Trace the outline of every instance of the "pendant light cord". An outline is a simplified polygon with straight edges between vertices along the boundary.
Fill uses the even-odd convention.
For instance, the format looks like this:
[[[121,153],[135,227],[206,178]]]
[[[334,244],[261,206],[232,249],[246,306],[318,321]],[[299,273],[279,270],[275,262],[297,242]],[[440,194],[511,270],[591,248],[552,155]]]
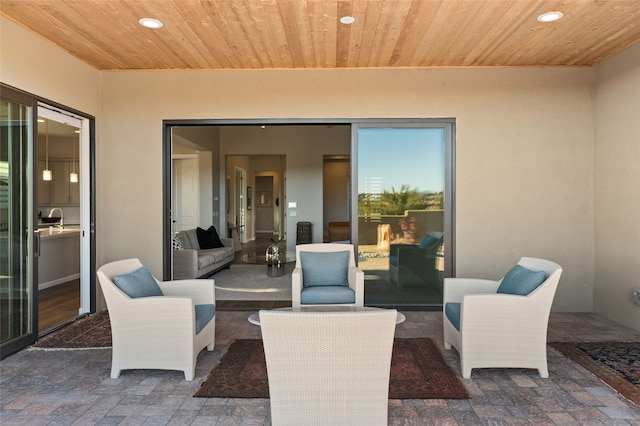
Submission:
[[[48,170],[49,170],[48,165],[48,149],[49,139],[48,122],[48,118],[45,122],[46,130],[46,162],[45,169]]]

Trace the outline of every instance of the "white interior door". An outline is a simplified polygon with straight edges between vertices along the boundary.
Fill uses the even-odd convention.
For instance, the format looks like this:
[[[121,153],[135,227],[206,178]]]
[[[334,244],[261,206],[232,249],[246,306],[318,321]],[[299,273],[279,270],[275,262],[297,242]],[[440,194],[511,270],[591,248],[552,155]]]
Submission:
[[[200,222],[199,213],[200,209],[199,190],[199,168],[197,155],[184,158],[173,158],[173,207],[172,205],[174,231],[178,231],[198,227]]]

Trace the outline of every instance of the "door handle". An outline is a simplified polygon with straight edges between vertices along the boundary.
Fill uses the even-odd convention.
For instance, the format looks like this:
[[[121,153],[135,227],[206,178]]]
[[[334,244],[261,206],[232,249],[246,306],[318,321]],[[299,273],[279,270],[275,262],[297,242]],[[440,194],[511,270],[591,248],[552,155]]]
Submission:
[[[35,257],[39,257],[40,255],[41,239],[39,230],[35,230],[34,232],[35,236],[34,241],[34,255]]]

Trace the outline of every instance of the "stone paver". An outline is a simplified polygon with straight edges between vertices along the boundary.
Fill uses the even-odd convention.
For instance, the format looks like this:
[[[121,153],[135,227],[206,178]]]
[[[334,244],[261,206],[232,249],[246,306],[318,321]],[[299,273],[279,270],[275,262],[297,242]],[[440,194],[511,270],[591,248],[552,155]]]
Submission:
[[[269,399],[192,398],[194,393],[235,338],[260,338],[260,328],[247,322],[248,311],[220,311],[217,315],[216,349],[212,352],[204,351],[199,355],[195,380],[186,383],[182,372],[145,370],[124,371],[119,379],[110,379],[110,349],[79,350],[67,351],[24,350],[0,362],[0,424],[8,425],[270,425]],[[473,370],[471,379],[462,379],[474,398],[468,400],[389,400],[389,425],[398,425],[640,425],[640,408],[620,396],[594,376],[549,347],[548,354],[550,377],[542,380],[535,370],[509,369],[493,369]],[[549,341],[596,340],[640,340],[640,333],[593,314],[553,313],[550,318]],[[449,363],[459,372],[459,358],[456,350],[444,350],[442,342],[442,312],[404,311],[407,321],[397,327],[396,337],[433,337]]]

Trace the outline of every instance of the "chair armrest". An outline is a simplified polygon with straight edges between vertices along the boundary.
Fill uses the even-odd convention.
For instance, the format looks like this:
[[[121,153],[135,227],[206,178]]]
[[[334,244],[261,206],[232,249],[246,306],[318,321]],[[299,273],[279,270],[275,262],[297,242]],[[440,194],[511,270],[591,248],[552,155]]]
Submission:
[[[292,307],[299,307],[301,304],[301,293],[303,285],[303,276],[301,268],[295,268],[292,272]]]
[[[524,335],[528,340],[535,336],[539,339],[546,339],[546,335],[550,306],[550,302],[542,298],[505,294],[474,294],[464,296],[462,300],[461,319],[461,334],[464,338],[466,332],[470,336],[487,335],[487,339],[495,335],[502,339],[507,338],[514,339]]]
[[[229,247],[235,250],[233,238],[220,238],[220,240],[225,247]]]
[[[354,266],[348,268],[348,280],[349,286],[355,293],[355,302],[356,306],[364,306],[364,271],[359,268]]]
[[[162,290],[165,296],[186,296],[192,298],[194,304],[215,304],[215,289],[214,280],[210,279],[203,279],[199,280],[195,279],[188,279],[186,280],[179,280],[160,282],[158,283]]]
[[[500,284],[501,281],[465,278],[445,278],[443,288],[443,305],[450,302],[461,303],[464,296],[471,294],[495,294]]]
[[[128,341],[135,341],[135,336],[146,339],[159,339],[172,341],[176,345],[190,344],[191,339],[195,332],[195,313],[191,297],[161,296],[156,297],[145,297],[130,299],[114,308],[119,313],[110,315],[111,326],[114,338],[122,338]],[[108,310],[112,311],[112,305]]]
[[[197,275],[197,268],[198,262],[197,257],[198,255],[197,250],[191,249],[185,249],[181,250],[172,250],[173,260],[173,278],[195,278]]]

